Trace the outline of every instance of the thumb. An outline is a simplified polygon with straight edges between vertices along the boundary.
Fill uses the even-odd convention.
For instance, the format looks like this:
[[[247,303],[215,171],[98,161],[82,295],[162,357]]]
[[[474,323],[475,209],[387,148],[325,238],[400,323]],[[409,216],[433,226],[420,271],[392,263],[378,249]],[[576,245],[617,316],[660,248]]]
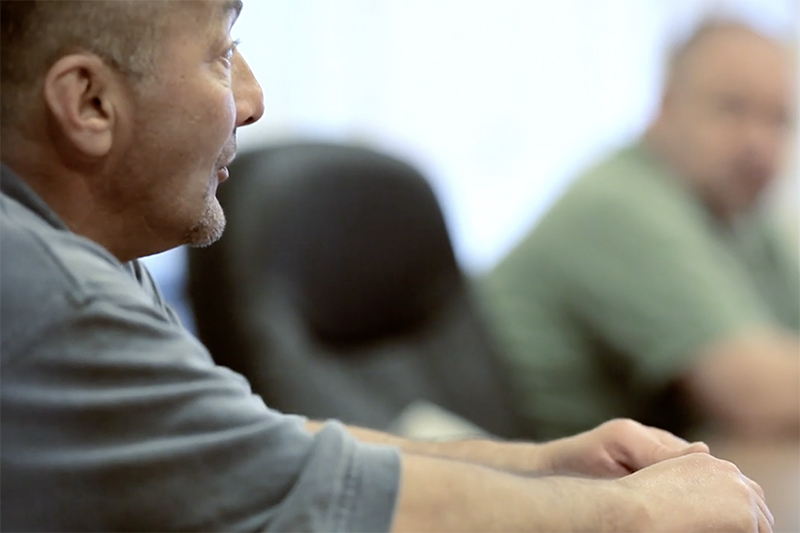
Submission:
[[[696,442],[690,443],[672,433],[656,428],[640,425],[632,428],[627,440],[628,445],[619,450],[623,454],[622,460],[627,468],[633,471],[641,469],[662,461],[695,453],[709,453],[709,447],[703,442]]]
[[[709,453],[709,446],[703,442],[699,442],[687,443],[682,446],[677,446],[673,443],[665,443],[657,441],[652,441],[650,446],[642,447],[640,450],[634,451],[630,455],[631,462],[628,466],[636,470],[643,468],[662,461],[696,453]]]
[[[691,442],[691,443],[672,433],[655,427],[643,426],[642,429],[648,432],[650,436],[661,444],[671,452],[671,457],[677,457],[694,453],[709,453],[709,448],[707,444],[701,441]],[[668,453],[665,449],[664,453]]]
[[[680,455],[686,455],[694,453],[710,453],[709,446],[705,442],[699,441],[691,443],[685,447]]]

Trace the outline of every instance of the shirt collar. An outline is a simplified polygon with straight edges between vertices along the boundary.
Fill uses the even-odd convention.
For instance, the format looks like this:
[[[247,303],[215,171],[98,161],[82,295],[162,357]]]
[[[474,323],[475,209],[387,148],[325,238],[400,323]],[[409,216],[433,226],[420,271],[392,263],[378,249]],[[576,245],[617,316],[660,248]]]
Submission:
[[[2,194],[15,200],[57,229],[68,230],[67,226],[58,216],[33,190],[24,180],[3,163],[0,163],[0,190]]]

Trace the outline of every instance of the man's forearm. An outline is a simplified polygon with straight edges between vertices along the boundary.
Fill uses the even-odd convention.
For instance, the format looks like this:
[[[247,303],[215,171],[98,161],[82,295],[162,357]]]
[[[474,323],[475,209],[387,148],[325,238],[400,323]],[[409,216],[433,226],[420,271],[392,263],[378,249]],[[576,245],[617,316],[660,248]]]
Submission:
[[[419,531],[438,531],[619,532],[679,531],[684,532],[732,531],[769,533],[773,519],[763,499],[763,491],[733,465],[704,453],[697,453],[668,460],[625,477],[613,480],[587,479],[555,476],[526,478],[475,465],[404,453],[400,490],[393,527],[394,532]]]
[[[692,367],[686,379],[689,391],[700,408],[732,432],[759,435],[790,435],[797,436],[800,432],[800,339],[795,335],[767,331],[717,343],[700,352],[696,358],[698,362]]]
[[[406,453],[436,457],[472,463],[520,474],[528,474],[547,471],[550,467],[539,452],[543,447],[532,443],[521,443],[497,442],[487,439],[448,441],[424,441],[407,439],[379,431],[347,425],[348,430],[358,441],[396,446]],[[313,432],[320,428],[323,423],[316,421],[307,421],[306,428]]]
[[[623,494],[613,482],[587,479],[559,477],[524,478],[475,465],[404,453],[402,483],[393,531],[528,531],[532,532],[577,531],[625,531],[631,525],[612,522],[624,518],[628,520],[640,515],[633,507],[637,502]]]

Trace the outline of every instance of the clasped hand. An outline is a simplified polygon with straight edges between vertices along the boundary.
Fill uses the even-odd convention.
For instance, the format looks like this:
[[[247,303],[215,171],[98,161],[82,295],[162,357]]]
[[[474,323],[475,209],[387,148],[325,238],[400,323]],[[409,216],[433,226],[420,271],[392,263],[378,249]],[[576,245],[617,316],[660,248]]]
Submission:
[[[614,419],[586,432],[538,445],[536,465],[535,470],[541,473],[545,472],[571,474],[610,478],[627,475],[662,461],[694,453],[709,453],[709,447],[703,442],[690,443],[668,432],[657,428],[646,426],[629,419]]]

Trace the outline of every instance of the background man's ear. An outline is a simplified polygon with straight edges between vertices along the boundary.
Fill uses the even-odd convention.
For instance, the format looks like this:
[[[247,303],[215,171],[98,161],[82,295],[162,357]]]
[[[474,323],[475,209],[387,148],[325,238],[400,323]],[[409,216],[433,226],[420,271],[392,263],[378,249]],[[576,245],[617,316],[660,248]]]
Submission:
[[[75,147],[79,154],[89,158],[100,158],[106,156],[111,149],[115,124],[122,104],[120,86],[115,72],[96,55],[89,53],[77,53],[61,57],[47,72],[43,86],[45,104],[64,138]]]

